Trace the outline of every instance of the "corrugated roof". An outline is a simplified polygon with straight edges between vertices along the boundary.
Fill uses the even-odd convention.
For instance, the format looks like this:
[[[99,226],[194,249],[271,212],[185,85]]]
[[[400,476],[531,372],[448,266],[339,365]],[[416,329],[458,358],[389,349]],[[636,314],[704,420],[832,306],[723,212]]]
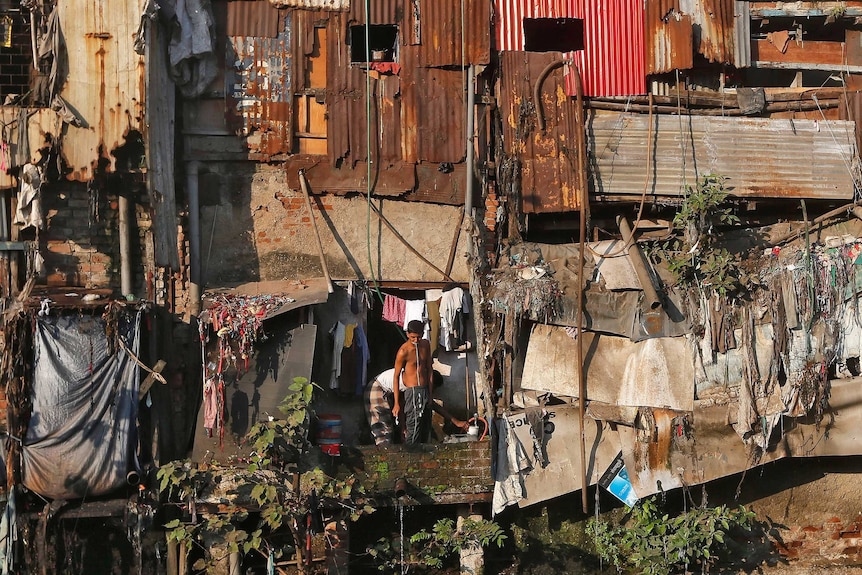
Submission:
[[[593,114],[588,119],[588,138],[590,143],[592,192],[612,197],[625,196],[640,197],[645,187],[648,196],[682,196],[685,185],[695,185],[698,175],[713,173],[727,176],[734,196],[754,198],[761,197],[779,197],[852,200],[854,192],[854,179],[851,173],[852,162],[857,152],[853,122],[752,118],[654,115],[653,144],[648,146],[649,116],[636,114]]]
[[[502,52],[501,57],[500,106],[503,122],[503,135],[506,154],[517,158],[520,163],[520,183],[524,213],[563,212],[579,209],[576,137],[576,114],[574,101],[564,94],[564,81],[560,69],[551,72],[543,82],[541,94],[542,113],[547,129],[543,132],[538,131],[536,109],[533,93],[535,83],[542,71],[552,62],[561,58],[559,53]]]
[[[736,42],[736,23],[735,16],[737,0],[679,0],[680,6],[683,12],[690,15],[697,31],[696,40],[699,44],[696,50],[710,62],[731,64],[735,64]],[[750,38],[744,37],[739,40],[747,43]]]

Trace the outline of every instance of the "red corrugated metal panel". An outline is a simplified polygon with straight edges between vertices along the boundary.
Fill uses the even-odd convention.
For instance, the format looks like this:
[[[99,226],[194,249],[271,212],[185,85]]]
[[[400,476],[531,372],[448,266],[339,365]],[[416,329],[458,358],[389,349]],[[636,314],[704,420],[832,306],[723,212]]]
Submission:
[[[465,64],[487,64],[490,60],[490,48],[491,6],[488,0],[405,0],[405,21],[402,27],[402,44],[418,44],[420,48],[419,64],[427,67],[458,66]],[[418,17],[419,23],[417,39],[415,21]],[[464,48],[462,58],[462,43]],[[406,9],[408,5],[413,9]]]
[[[569,0],[568,17],[584,18],[585,49],[572,54],[574,61],[578,66],[581,74],[585,96],[616,96],[646,93],[646,51],[644,37],[644,0]],[[569,95],[575,95],[575,86],[570,74],[567,80],[566,88]]]
[[[544,213],[574,211],[579,208],[577,143],[576,130],[584,128],[576,125],[576,113],[574,100],[565,96],[563,75],[559,69],[551,72],[543,83],[541,93],[542,111],[546,126],[544,133],[537,129],[537,111],[533,96],[535,82],[545,67],[555,60],[562,59],[559,53],[502,52],[501,57],[501,74],[500,99],[501,115],[504,119],[503,136],[506,154],[518,158],[521,165],[520,181],[523,212],[528,213]]]
[[[654,0],[646,2],[645,17],[645,31],[647,51],[646,62],[646,70],[648,74],[655,74],[664,73],[677,69],[687,69],[693,67],[693,29],[691,17],[681,13],[678,0]]]
[[[579,18],[584,20],[584,50],[571,55],[581,72],[585,96],[614,96],[646,93],[646,51],[644,35],[644,9],[643,0],[545,0],[537,2],[530,0],[495,0],[498,50],[524,50],[523,18]],[[566,93],[574,95],[574,84],[570,77],[566,84]]]
[[[497,43],[496,49],[502,51],[520,51],[524,49],[524,36],[522,23],[524,18],[570,18],[568,0],[495,0],[495,13],[494,17]]]
[[[228,1],[227,5],[226,32],[228,36],[276,37],[278,35],[280,19],[280,11],[268,2],[250,1]]]
[[[406,4],[413,0],[369,0],[368,12],[369,16],[369,22],[372,24],[399,24],[399,5]],[[366,11],[365,0],[355,0],[350,3],[349,18],[351,24],[364,24]]]
[[[246,137],[250,150],[250,156],[256,159],[267,160],[274,155],[292,151],[292,106],[293,100],[291,74],[292,58],[289,32],[285,32],[276,38],[228,37],[228,49],[235,52],[234,82],[228,82],[228,102],[227,117],[228,123]]]

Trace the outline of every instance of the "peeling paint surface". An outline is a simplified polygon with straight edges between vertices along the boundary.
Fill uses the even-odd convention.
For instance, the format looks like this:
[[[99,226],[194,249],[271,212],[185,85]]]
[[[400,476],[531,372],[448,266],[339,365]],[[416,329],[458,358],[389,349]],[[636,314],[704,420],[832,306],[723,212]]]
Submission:
[[[238,134],[245,137],[252,159],[268,160],[276,154],[289,153],[292,149],[292,79],[291,75],[292,57],[290,46],[290,27],[288,19],[285,29],[275,38],[243,37],[228,37],[227,54],[228,71],[234,74],[226,73],[226,92],[228,103],[228,124],[236,129]]]
[[[66,50],[67,67],[66,82],[59,93],[83,121],[83,127],[68,126],[63,142],[63,155],[72,171],[67,178],[82,181],[92,179],[94,167],[101,161],[105,163],[108,171],[113,171],[115,160],[110,152],[126,143],[125,139],[131,130],[143,131],[145,90],[145,58],[135,52],[133,45],[144,4],[143,0],[132,0],[116,3],[88,0],[70,0],[57,3]]]

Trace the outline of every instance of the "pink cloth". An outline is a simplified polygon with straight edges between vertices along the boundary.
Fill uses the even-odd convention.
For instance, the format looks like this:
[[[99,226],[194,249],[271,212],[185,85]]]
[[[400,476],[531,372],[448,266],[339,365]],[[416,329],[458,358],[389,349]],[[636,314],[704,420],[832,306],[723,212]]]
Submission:
[[[383,313],[382,318],[386,321],[393,322],[400,326],[403,325],[406,314],[406,300],[387,294],[384,299]]]
[[[204,426],[210,438],[212,435],[212,430],[216,427],[218,411],[218,401],[215,381],[211,377],[205,381],[203,390],[204,396]]]

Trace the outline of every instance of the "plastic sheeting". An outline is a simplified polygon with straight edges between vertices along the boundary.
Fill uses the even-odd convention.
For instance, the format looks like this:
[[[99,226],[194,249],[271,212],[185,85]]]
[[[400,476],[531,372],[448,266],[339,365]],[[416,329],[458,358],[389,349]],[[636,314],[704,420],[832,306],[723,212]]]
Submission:
[[[139,368],[126,349],[138,355],[140,315],[121,315],[117,327],[117,338],[123,341],[110,351],[105,319],[89,316],[45,316],[37,319],[34,340],[34,368],[31,392],[32,414],[23,447],[23,484],[31,490],[48,498],[72,499],[106,494],[124,485],[128,471],[137,468],[134,454]]]

